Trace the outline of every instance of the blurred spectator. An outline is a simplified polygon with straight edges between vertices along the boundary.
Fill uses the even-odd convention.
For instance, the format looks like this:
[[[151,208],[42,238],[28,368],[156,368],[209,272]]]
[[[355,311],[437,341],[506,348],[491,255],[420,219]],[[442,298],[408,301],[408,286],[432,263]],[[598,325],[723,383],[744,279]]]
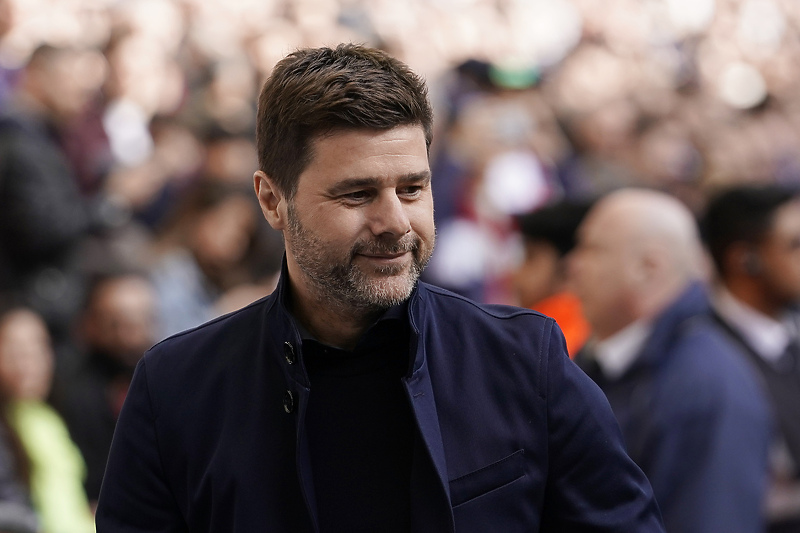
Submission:
[[[9,426],[19,439],[30,464],[30,491],[33,505],[41,522],[42,533],[78,533],[95,531],[92,514],[82,486],[85,468],[81,455],[72,441],[62,419],[44,400],[50,390],[53,368],[53,351],[45,324],[35,312],[23,308],[15,308],[0,315],[0,392],[5,400]]]
[[[693,216],[680,202],[666,194],[642,190],[621,190],[599,200],[582,223],[571,264],[573,282],[595,337],[575,359],[605,392],[619,422],[631,456],[650,479],[668,532],[693,533],[762,532],[764,525],[762,506],[766,492],[768,450],[772,427],[767,401],[738,349],[711,318],[709,303],[702,281],[702,250]]]
[[[704,235],[720,276],[714,303],[717,319],[741,347],[769,397],[780,430],[772,455],[772,483],[768,506],[771,532],[800,532],[800,314],[797,309],[800,298],[800,191],[773,185],[769,186],[739,186],[723,190],[711,200],[703,218]]]
[[[143,274],[132,271],[120,271],[97,276],[89,290],[86,303],[78,325],[79,341],[85,354],[83,365],[70,374],[60,377],[54,396],[54,403],[64,418],[72,438],[81,451],[87,465],[86,492],[90,502],[96,503],[116,422],[136,364],[145,351],[155,342],[157,336],[156,293],[149,279]]]
[[[107,176],[106,193],[120,199],[131,212],[133,219],[145,227],[151,233],[164,224],[184,196],[201,175],[204,162],[204,146],[193,130],[175,118],[163,116],[155,116],[149,123],[148,134],[152,137],[153,148],[142,161],[132,166],[119,165]]]
[[[588,202],[559,201],[536,210],[520,217],[518,221],[524,240],[525,253],[523,261],[514,274],[514,285],[520,305],[536,310],[555,319],[564,333],[570,356],[574,356],[587,340],[591,329],[583,314],[578,298],[568,286],[567,265],[566,256],[575,246],[575,233],[590,206]]]
[[[37,533],[39,529],[38,520],[32,507],[29,490],[30,486],[30,461],[14,429],[9,423],[8,414],[9,397],[5,394],[0,394],[0,533]],[[2,352],[11,348],[7,339],[5,341],[0,328],[0,359],[2,359]]]
[[[79,193],[71,167],[59,145],[59,127],[82,110],[92,93],[73,78],[73,69],[81,54],[73,50],[44,46],[36,50],[25,69],[16,94],[7,111],[0,115],[0,292],[15,295],[20,301],[41,313],[51,327],[59,343],[68,334],[69,324],[82,296],[83,279],[77,264],[77,256],[81,243],[91,226],[91,213]]]
[[[255,244],[258,233],[258,209],[253,193],[249,188],[213,181],[203,181],[193,188],[176,211],[157,243],[157,256],[151,270],[151,276],[157,292],[160,324],[158,339],[198,325],[217,316],[216,302],[224,292],[238,285],[252,280],[247,259]]]
[[[221,127],[209,126],[204,137],[205,155],[203,174],[206,179],[249,186],[252,180],[253,173],[258,169],[255,139],[252,134],[242,134],[230,133]]]

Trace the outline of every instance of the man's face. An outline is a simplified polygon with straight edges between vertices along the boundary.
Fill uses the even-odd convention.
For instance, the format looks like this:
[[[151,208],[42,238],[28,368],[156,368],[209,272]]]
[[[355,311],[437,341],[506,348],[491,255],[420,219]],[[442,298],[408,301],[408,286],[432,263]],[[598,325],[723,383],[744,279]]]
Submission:
[[[420,126],[400,126],[386,131],[348,130],[321,137],[313,143],[313,159],[299,178],[296,194],[287,204],[286,247],[292,281],[296,288],[320,301],[343,305],[346,309],[373,310],[387,308],[408,298],[421,272],[431,255],[435,239],[430,174],[424,133]]]
[[[593,210],[579,229],[577,246],[569,255],[569,277],[576,294],[581,301],[584,313],[598,338],[602,339],[612,335],[626,326],[634,320],[630,304],[632,296],[631,280],[634,275],[635,263],[630,242],[625,235],[624,225],[619,217],[605,209],[600,205]]]
[[[119,362],[131,367],[135,366],[141,356],[156,340],[157,317],[156,304],[157,297],[152,286],[147,280],[134,276],[127,276],[107,281],[98,287],[85,317],[84,332],[87,344],[108,356],[116,358]]]
[[[794,201],[783,206],[776,211],[771,229],[763,243],[758,248],[758,253],[760,257],[763,271],[762,279],[766,293],[777,303],[783,306],[796,303],[800,298],[800,201]]]

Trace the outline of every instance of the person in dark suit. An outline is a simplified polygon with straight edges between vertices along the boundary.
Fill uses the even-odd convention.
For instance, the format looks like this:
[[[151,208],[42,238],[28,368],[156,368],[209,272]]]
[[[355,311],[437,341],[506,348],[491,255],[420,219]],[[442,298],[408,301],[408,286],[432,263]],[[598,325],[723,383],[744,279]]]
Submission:
[[[575,360],[604,390],[621,427],[629,453],[650,479],[669,533],[756,533],[763,530],[762,506],[766,489],[767,460],[772,424],[766,400],[736,347],[712,319],[704,281],[706,268],[695,220],[689,210],[675,198],[656,191],[623,189],[598,200],[578,230],[578,243],[570,264],[573,283],[593,330],[593,338]]]
[[[767,508],[770,533],[800,533],[800,351],[798,347],[800,328],[800,316],[797,305],[800,298],[800,192],[783,186],[774,185],[745,185],[726,188],[711,198],[702,219],[703,233],[718,272],[718,281],[713,301],[716,318],[739,346],[759,378],[768,396],[779,427],[778,437],[774,440],[771,466],[771,481]]]
[[[300,49],[279,62],[261,91],[258,115],[259,168],[254,177],[255,190],[267,222],[284,234],[286,251],[279,284],[274,293],[240,310],[158,343],[139,363],[118,422],[97,509],[99,533],[166,532],[487,532],[661,532],[663,525],[647,479],[626,454],[618,427],[601,392],[568,358],[563,337],[553,320],[527,309],[481,305],[417,280],[435,246],[429,153],[433,116],[424,82],[404,64],[376,49],[344,44],[336,48]]]

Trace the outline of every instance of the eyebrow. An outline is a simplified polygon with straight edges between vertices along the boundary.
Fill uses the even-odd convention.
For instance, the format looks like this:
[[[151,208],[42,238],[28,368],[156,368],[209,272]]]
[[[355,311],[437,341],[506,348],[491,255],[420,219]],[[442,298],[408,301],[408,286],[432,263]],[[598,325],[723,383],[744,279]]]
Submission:
[[[383,186],[385,180],[375,177],[367,177],[363,178],[354,178],[342,180],[334,185],[328,190],[328,194],[333,195],[339,194],[356,189],[373,187],[378,188]],[[419,183],[424,186],[430,183],[431,179],[431,172],[428,170],[420,172],[406,174],[399,177],[398,184],[403,185],[411,183]]]

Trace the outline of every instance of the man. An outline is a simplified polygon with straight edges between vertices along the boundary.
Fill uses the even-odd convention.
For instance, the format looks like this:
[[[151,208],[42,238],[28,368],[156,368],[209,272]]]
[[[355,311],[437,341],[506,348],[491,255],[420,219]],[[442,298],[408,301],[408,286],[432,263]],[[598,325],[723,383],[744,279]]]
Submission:
[[[156,295],[153,285],[143,274],[133,270],[121,269],[99,275],[90,285],[85,305],[78,324],[79,342],[86,351],[85,358],[77,369],[57,381],[52,401],[61,413],[69,429],[72,439],[79,448],[87,466],[85,485],[87,496],[93,504],[97,501],[115,426],[136,364],[144,351],[157,340]]]
[[[665,194],[653,191],[629,189],[617,191],[598,201],[580,227],[571,267],[574,284],[595,338],[576,360],[605,392],[621,426],[630,455],[650,478],[668,532],[680,533],[762,532],[762,507],[771,424],[766,404],[756,383],[736,349],[708,316],[709,306],[702,282],[702,251],[693,216],[679,201]]]
[[[13,97],[0,115],[0,292],[7,294],[42,314],[54,336],[58,354],[68,342],[71,318],[79,309],[84,283],[78,255],[93,222],[87,204],[80,195],[73,170],[60,144],[60,127],[76,116],[91,96],[75,79],[76,64],[80,61],[80,52],[44,45],[37,49],[24,69]]]
[[[260,94],[258,121],[259,170],[254,177],[256,192],[269,225],[285,234],[286,256],[279,284],[274,294],[241,310],[159,343],[140,361],[118,424],[97,511],[98,532],[278,532],[663,531],[647,479],[626,455],[612,415],[602,395],[566,356],[563,337],[552,320],[519,308],[481,306],[416,280],[434,249],[434,227],[428,152],[433,118],[424,83],[403,64],[380,51],[348,44],[335,48],[305,49],[291,54],[277,65]]]
[[[767,506],[771,532],[800,532],[800,360],[797,349],[798,323],[797,303],[800,298],[800,193],[777,185],[745,185],[727,189],[711,199],[703,219],[704,234],[718,273],[718,281],[714,304],[717,319],[740,346],[767,393],[780,430],[773,447],[771,466],[772,481]]]
[[[567,257],[575,244],[575,234],[579,225],[589,208],[590,202],[563,200],[537,209],[518,218],[518,222],[524,241],[524,259],[514,274],[514,286],[520,305],[536,310],[556,320],[565,337],[569,354],[573,357],[584,344],[590,334],[590,327],[584,316],[578,299],[569,286],[568,279]]]

